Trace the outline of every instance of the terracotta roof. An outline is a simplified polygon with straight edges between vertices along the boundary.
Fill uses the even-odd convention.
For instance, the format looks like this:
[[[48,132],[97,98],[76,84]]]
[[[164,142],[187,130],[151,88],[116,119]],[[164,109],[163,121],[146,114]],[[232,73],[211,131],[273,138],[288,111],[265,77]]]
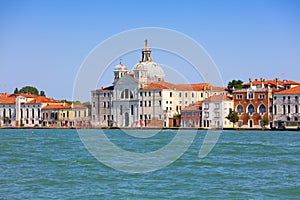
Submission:
[[[228,96],[222,95],[216,95],[209,97],[203,101],[231,101],[232,99],[233,98]]]
[[[143,87],[142,90],[160,90],[167,89],[183,91],[197,91],[206,90],[212,88],[214,88],[209,84],[205,83],[193,84],[175,84],[163,81],[159,81],[161,82],[154,82],[148,85]],[[215,89],[219,89],[221,87],[214,87]]]
[[[49,103],[59,103],[62,101],[51,99],[53,98],[49,98],[42,96],[38,96],[36,97],[32,100],[25,103],[26,104],[34,104]]]
[[[97,92],[106,91],[113,90],[114,88],[114,86],[110,86],[103,88],[104,87],[94,90],[93,91],[93,92]]]
[[[67,109],[71,108],[71,105],[66,103],[65,104],[63,103],[61,104],[51,104],[47,105],[41,109]]]
[[[283,81],[283,84],[286,85],[300,85],[299,83],[292,80],[287,80],[289,81]]]
[[[188,106],[182,109],[184,111],[190,111],[199,110],[199,107],[203,106],[202,105],[202,101],[199,101],[194,104],[190,106]]]
[[[286,80],[284,81],[278,80],[278,84],[279,86],[290,85],[300,85],[299,83],[292,80]],[[265,80],[263,81],[264,85],[276,85],[276,80]],[[261,80],[257,80],[257,79],[253,81],[252,80],[252,85],[260,85],[262,84]],[[245,84],[243,85],[245,86],[250,86],[250,82],[249,82]]]
[[[298,87],[295,87],[281,91],[273,93],[275,94],[300,94],[300,86],[296,86]]]

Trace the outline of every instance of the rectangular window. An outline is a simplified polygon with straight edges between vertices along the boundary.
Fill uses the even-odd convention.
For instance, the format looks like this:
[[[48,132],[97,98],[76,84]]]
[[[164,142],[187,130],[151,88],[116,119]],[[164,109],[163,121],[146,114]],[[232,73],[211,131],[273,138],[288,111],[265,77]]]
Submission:
[[[159,100],[159,106],[161,106],[161,100]]]
[[[172,104],[172,101],[170,101],[170,104]]]
[[[149,92],[148,95],[151,96],[151,92]]]
[[[259,94],[258,98],[261,99],[265,99],[265,94]]]
[[[188,93],[185,93],[185,97],[187,98],[188,97]]]
[[[159,92],[159,96],[162,96],[162,94],[160,90]]]
[[[162,115],[160,113],[159,115],[159,120],[163,119],[162,118]]]
[[[149,118],[147,119],[151,119],[151,114],[148,115]]]
[[[144,119],[143,118],[143,115],[140,115],[140,120]]]
[[[131,105],[131,115],[134,115],[134,107],[135,106]]]
[[[151,107],[151,101],[149,101],[148,104],[149,107]]]
[[[103,107],[106,108],[106,102],[103,102]]]
[[[253,99],[254,97],[254,96],[253,92],[248,92],[247,97],[249,99]]]
[[[147,96],[147,92],[146,93],[145,91],[144,96]]]
[[[143,102],[141,100],[140,102],[140,107],[144,106],[143,105]]]
[[[103,116],[104,120],[106,120],[106,115]]]
[[[172,92],[170,92],[170,97],[172,97]]]
[[[179,97],[181,97],[181,91],[179,94]]]
[[[166,101],[166,104],[168,104],[168,101]]]
[[[143,92],[140,92],[140,96],[143,96],[142,93]]]
[[[144,106],[147,107],[147,101],[144,101]]]
[[[194,98],[194,93],[192,93],[192,98]]]
[[[204,109],[207,109],[205,110],[209,109],[209,104],[208,103],[204,103]]]
[[[220,106],[219,103],[215,103],[215,108],[218,109],[219,109]]]
[[[236,99],[242,99],[243,97],[243,95],[241,94],[237,94],[236,97]]]

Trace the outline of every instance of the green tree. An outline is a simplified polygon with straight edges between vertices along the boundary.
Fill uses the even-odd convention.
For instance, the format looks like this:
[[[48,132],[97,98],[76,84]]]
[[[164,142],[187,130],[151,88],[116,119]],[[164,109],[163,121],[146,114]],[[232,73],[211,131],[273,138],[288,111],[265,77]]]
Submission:
[[[26,86],[22,88],[19,90],[19,94],[20,93],[30,94],[39,95],[39,92],[37,88],[30,86]]]
[[[18,88],[15,88],[14,93],[14,94],[18,94],[19,92]]]
[[[233,80],[229,82],[227,86],[228,90],[231,91],[234,89],[232,88],[237,89],[242,89],[243,85],[243,81],[241,80]]]
[[[270,122],[269,118],[265,117],[264,117],[261,122],[261,125],[263,129],[268,125],[270,124]]]
[[[230,110],[230,112],[226,118],[227,119],[231,122],[233,123],[233,128],[234,126],[234,125],[237,121],[238,123],[239,118],[238,113],[236,111]]]

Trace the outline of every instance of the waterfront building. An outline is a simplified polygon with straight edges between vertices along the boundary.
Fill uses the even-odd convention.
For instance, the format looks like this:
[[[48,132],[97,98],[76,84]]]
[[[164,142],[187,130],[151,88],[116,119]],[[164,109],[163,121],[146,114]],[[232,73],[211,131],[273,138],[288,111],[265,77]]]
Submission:
[[[41,114],[41,108],[47,104],[51,104],[59,102],[59,101],[49,98],[42,96],[38,96],[31,94],[2,94],[0,97],[0,117],[1,125],[14,126],[27,126],[31,127],[36,126],[41,126],[42,121]]]
[[[42,119],[43,123],[42,125],[46,127],[68,127],[85,128],[89,128],[90,126],[89,122],[88,109],[86,106],[82,105],[76,105],[70,104],[63,102],[58,103],[60,104],[49,104],[42,108]]]
[[[181,127],[194,127],[198,128],[202,127],[202,101],[199,101],[193,104],[194,105],[188,106],[186,107],[181,110]]]
[[[239,119],[238,126],[242,128],[262,128],[262,120],[267,117],[271,122],[269,127],[272,127],[273,108],[272,103],[272,94],[277,91],[281,91],[299,86],[299,83],[291,80],[284,80],[282,81],[277,78],[273,80],[266,80],[262,77],[260,80],[256,79],[254,81],[250,78],[248,83],[243,85],[243,89],[235,90],[233,91],[234,103],[234,107],[235,111],[237,111],[239,115]]]
[[[300,95],[300,86],[296,86],[298,87],[293,87],[288,89],[276,92],[274,92],[273,97],[273,126],[276,128],[299,128],[300,126],[299,112],[300,100],[299,101]]]
[[[70,104],[63,103],[62,101],[57,100],[43,96],[39,96],[31,94],[0,94],[0,126],[10,126],[17,127],[21,126],[28,127],[54,126],[52,125],[61,126],[69,126],[73,127],[75,126],[79,127],[83,126],[85,127],[89,125],[88,107],[81,105],[76,105],[72,107]]]
[[[129,72],[127,67],[122,62],[115,66],[113,71],[114,75],[113,85],[91,91],[92,101],[92,126],[97,127],[113,126],[120,127],[166,127],[179,126],[178,121],[174,120],[174,116],[178,116],[183,108],[197,102],[205,99],[213,94],[222,94],[227,93],[223,87],[216,87],[206,83],[194,84],[177,84],[166,82],[164,72],[161,66],[152,60],[151,50],[146,42],[145,46],[142,51],[142,55],[140,60]]]
[[[216,128],[226,128],[231,127],[233,126],[232,122],[231,122],[227,119],[226,118],[230,112],[230,110],[233,110],[233,98],[229,96],[225,95],[216,95],[209,97],[202,102],[202,127],[205,128],[211,129],[211,128],[215,129]]]

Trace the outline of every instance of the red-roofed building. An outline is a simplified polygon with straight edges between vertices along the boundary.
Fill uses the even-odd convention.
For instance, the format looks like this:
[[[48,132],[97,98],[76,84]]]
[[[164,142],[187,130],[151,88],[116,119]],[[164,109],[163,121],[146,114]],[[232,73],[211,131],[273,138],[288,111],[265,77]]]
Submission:
[[[299,102],[300,94],[300,86],[296,86],[298,87],[293,87],[289,89],[276,92],[274,92],[273,97],[273,126],[276,128],[299,128],[300,126],[299,112],[300,100]]]
[[[231,127],[233,126],[232,124],[226,117],[233,108],[233,101],[232,97],[225,95],[215,95],[203,100],[202,105],[202,127],[205,128],[210,129]]]
[[[57,100],[43,96],[39,96],[31,94],[0,94],[0,126],[22,126],[26,127],[55,125],[59,126],[64,125],[67,121],[68,126],[77,126],[79,123],[84,125],[89,124],[88,112],[87,107],[77,106],[75,105],[73,109],[70,104],[67,104]]]
[[[202,127],[202,103],[203,102],[199,101],[193,104],[194,105],[188,106],[186,107],[181,110],[181,127]]]
[[[84,128],[88,128],[90,127],[88,111],[88,107],[84,105],[77,105],[69,104],[64,102],[60,102],[60,103],[53,104],[49,104],[45,106],[42,108],[42,112],[43,126],[50,127],[71,127]]]
[[[233,91],[234,103],[234,108],[239,114],[239,118],[238,126],[242,128],[262,128],[262,120],[267,117],[271,121],[270,126],[271,128],[273,125],[272,121],[274,121],[273,114],[274,106],[272,106],[272,100],[273,102],[272,95],[273,93],[282,92],[284,93],[291,88],[292,89],[300,85],[298,83],[291,80],[284,80],[282,81],[278,79],[270,80],[266,80],[262,77],[260,80],[256,79],[254,81],[250,78],[248,83],[244,84],[242,89]]]

